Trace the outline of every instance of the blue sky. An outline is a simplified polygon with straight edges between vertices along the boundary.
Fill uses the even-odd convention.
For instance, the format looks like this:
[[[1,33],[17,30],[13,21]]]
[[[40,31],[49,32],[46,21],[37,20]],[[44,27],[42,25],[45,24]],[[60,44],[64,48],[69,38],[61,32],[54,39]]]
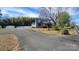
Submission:
[[[38,17],[39,15],[39,7],[1,7],[0,10],[1,8],[1,13],[4,15],[1,17],[17,17],[21,16],[32,17]],[[75,8],[70,8],[67,10],[71,17],[73,22],[74,22],[79,25],[79,11],[77,9],[77,13],[74,9]]]
[[[38,17],[38,9],[40,8],[33,7],[35,8],[31,7],[2,7],[4,8],[0,8],[1,10],[2,15],[3,13],[3,17],[16,17],[23,16],[34,17]]]

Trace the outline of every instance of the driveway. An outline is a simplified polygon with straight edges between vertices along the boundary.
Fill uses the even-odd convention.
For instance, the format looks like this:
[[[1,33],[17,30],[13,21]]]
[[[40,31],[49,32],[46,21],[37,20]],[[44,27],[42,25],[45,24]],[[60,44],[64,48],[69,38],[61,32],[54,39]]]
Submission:
[[[18,38],[20,40],[21,46],[23,49],[23,51],[77,51],[78,50],[79,52],[79,42],[78,39],[79,41],[79,36],[78,35],[72,36],[55,36],[42,33],[31,31],[33,30],[19,29],[14,30],[16,29],[13,30],[11,29],[12,30],[5,29],[7,30],[0,30],[0,34],[15,34]]]

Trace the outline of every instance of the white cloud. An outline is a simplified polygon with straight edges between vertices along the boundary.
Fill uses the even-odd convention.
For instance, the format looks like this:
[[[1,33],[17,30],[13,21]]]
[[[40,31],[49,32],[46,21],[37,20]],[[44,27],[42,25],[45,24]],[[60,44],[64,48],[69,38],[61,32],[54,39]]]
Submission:
[[[4,8],[6,7],[0,9],[8,11],[13,11],[19,13],[26,13],[23,9],[19,8],[15,8],[11,7],[12,8]]]
[[[4,8],[6,7],[2,8],[1,7],[3,16],[7,14],[10,16],[8,17],[12,17],[23,16],[36,17],[39,15],[27,9],[17,8],[11,7],[13,8]],[[12,13],[8,11],[12,11],[17,13]]]
[[[68,8],[67,12],[72,16],[75,15],[75,14],[72,9],[73,8]]]
[[[30,17],[38,17],[38,14],[31,13],[27,16]]]
[[[69,16],[73,16],[71,17],[78,15],[79,15],[79,11],[75,12],[77,11],[74,9],[78,7],[70,7],[72,8],[68,8],[67,12],[71,15]]]

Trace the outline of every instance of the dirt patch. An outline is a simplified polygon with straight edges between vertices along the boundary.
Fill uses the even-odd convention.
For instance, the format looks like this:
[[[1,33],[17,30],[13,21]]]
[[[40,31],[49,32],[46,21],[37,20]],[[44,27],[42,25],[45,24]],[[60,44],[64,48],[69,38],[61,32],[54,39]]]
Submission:
[[[34,31],[40,32],[52,35],[63,35],[62,32],[63,31],[50,30],[52,29],[48,30],[47,28],[32,28],[33,32]],[[70,30],[69,31],[70,35],[77,35],[76,31],[72,29]]]
[[[0,35],[0,51],[18,51],[20,49],[19,44],[18,38],[13,34],[3,34],[5,35]]]
[[[49,30],[46,28],[32,28],[32,32],[33,31],[39,32],[52,35],[61,35],[61,32],[53,30]]]

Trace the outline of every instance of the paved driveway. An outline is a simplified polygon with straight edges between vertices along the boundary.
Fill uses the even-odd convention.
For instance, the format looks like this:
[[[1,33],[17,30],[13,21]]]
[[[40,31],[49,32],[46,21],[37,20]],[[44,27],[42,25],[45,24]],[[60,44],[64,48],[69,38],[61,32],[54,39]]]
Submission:
[[[57,36],[49,35],[37,32],[32,31],[32,30],[18,29],[16,30],[0,30],[0,34],[15,34],[19,39],[22,47],[24,51],[56,51],[54,50],[58,51],[62,50],[60,51],[69,51],[74,50],[72,51],[76,50],[79,50],[79,45],[78,38],[79,40],[78,36],[79,38],[78,34],[77,36]]]

